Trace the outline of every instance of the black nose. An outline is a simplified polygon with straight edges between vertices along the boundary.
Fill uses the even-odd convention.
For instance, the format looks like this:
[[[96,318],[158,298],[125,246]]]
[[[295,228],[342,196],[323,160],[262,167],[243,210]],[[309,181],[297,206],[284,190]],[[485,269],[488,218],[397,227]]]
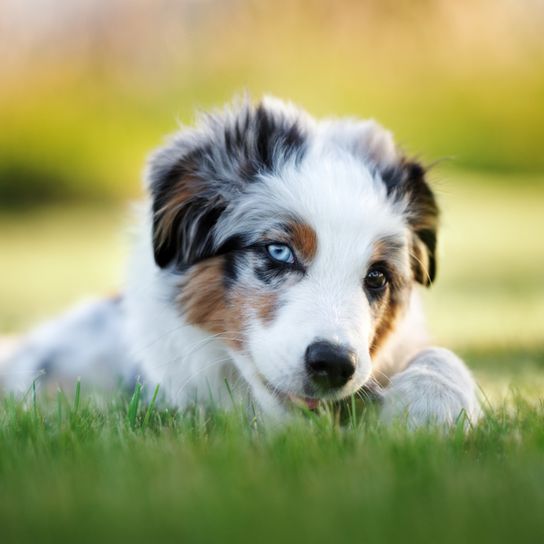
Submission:
[[[355,371],[355,367],[357,359],[355,352],[343,346],[334,344],[326,341],[318,341],[311,344],[307,349],[305,355],[305,361],[307,370],[312,380],[319,388],[324,390],[338,388],[346,384],[353,375]]]

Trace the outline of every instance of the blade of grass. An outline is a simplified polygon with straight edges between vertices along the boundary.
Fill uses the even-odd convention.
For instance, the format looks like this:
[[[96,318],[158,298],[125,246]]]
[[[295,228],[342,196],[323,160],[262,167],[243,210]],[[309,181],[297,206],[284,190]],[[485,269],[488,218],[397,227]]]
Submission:
[[[137,414],[141,396],[142,386],[142,382],[136,381],[135,388],[132,397],[130,401],[128,409],[127,418],[130,428],[134,430],[136,426]]]
[[[37,406],[36,387],[36,379],[34,379],[32,383],[32,401],[33,411],[34,417],[37,422],[38,419],[38,410]]]
[[[350,402],[350,422],[353,429],[357,429],[357,415],[356,408],[355,395],[351,395]]]
[[[230,385],[227,378],[225,378],[224,381],[226,387],[233,407],[237,406],[236,405],[234,398],[233,393],[231,389]]]
[[[56,400],[57,406],[57,419],[59,430],[62,426],[62,403],[63,401],[62,396],[62,392],[60,388],[57,388]]]
[[[78,413],[80,403],[81,381],[79,377],[78,378],[75,385],[75,390],[74,403],[72,412],[74,415]]]
[[[143,428],[147,428],[150,420],[151,414],[155,406],[155,403],[158,395],[160,384],[157,384],[154,390],[152,398],[148,406],[146,413],[144,417],[143,426]]]

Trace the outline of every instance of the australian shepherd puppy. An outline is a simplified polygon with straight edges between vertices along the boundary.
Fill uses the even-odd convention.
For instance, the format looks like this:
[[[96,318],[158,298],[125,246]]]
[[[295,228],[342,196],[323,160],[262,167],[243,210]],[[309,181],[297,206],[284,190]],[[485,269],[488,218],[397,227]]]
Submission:
[[[383,421],[406,418],[410,426],[453,423],[462,415],[474,422],[480,413],[475,384],[463,362],[446,348],[429,347],[418,296],[420,286],[427,287],[435,280],[438,208],[423,167],[396,149],[391,134],[372,121],[333,118],[318,121],[291,104],[268,98],[255,105],[244,99],[222,111],[202,116],[193,128],[184,128],[151,157],[146,177],[149,204],[142,210],[125,288],[119,298],[87,303],[30,333],[4,369],[8,388],[24,390],[40,370],[44,382],[79,376],[95,383],[113,375],[139,375],[149,391],[158,383],[165,402],[182,409],[195,402],[230,408],[234,398],[259,405],[264,413],[276,418],[286,415],[295,404],[314,409],[324,400],[339,400],[369,389],[380,393]]]

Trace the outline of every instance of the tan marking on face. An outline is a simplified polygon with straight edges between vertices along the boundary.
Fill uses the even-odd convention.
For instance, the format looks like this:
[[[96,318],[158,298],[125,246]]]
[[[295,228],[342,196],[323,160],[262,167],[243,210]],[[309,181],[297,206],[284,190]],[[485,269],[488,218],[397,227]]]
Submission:
[[[305,262],[309,262],[314,258],[317,251],[317,236],[313,228],[304,223],[295,222],[290,225],[291,241],[295,249]]]
[[[389,236],[380,239],[375,242],[373,248],[371,260],[372,263],[383,262],[389,263],[402,273],[406,273],[408,271],[409,263],[406,250],[406,242],[397,236]]]
[[[399,292],[392,293],[390,286],[387,292],[381,301],[375,303],[374,309],[372,309],[375,321],[374,330],[370,347],[370,352],[371,356],[375,356],[382,347],[394,329],[407,304],[408,298],[405,288]]]
[[[155,232],[155,242],[160,245],[166,242],[176,221],[178,215],[187,204],[203,190],[203,182],[197,176],[190,174],[180,176],[176,183],[175,188],[171,190],[171,195],[165,205],[155,213],[160,217],[160,221]],[[198,164],[188,164],[187,168],[192,168],[197,169]]]
[[[262,293],[264,294],[257,295],[254,299],[250,299],[250,304],[252,300],[258,316],[262,322],[266,324],[270,324],[273,320],[275,316],[278,305],[278,299],[277,295],[270,293]]]
[[[177,301],[181,306],[189,323],[197,325],[214,334],[221,334],[224,341],[231,347],[238,350],[243,349],[243,333],[244,325],[243,306],[235,299],[229,301],[224,284],[224,257],[216,257],[193,266],[184,278]]]
[[[382,262],[387,263],[388,267],[395,272],[392,282],[387,287],[384,296],[370,304],[374,320],[374,330],[370,350],[373,357],[383,345],[395,327],[399,317],[402,313],[407,303],[407,276],[409,272],[409,261],[405,241],[397,236],[387,236],[375,242],[372,255],[371,262]]]
[[[181,210],[187,203],[193,195],[193,192],[185,187],[182,187],[173,192],[172,196],[164,206],[155,213],[161,218],[155,233],[155,242],[160,245],[166,242],[178,215]]]
[[[270,324],[274,319],[278,305],[278,298],[277,294],[256,291],[252,292],[245,292],[239,289],[232,299],[232,304],[237,306],[244,316],[256,316],[263,324]]]

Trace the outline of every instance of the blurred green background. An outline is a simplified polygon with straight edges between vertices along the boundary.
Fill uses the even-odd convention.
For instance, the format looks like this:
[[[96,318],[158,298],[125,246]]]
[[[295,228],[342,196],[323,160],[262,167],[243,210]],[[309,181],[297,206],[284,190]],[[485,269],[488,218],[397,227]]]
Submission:
[[[299,103],[316,115],[349,115],[373,117],[392,130],[405,150],[434,165],[432,177],[444,211],[439,281],[426,296],[431,328],[438,341],[486,360],[527,358],[534,367],[541,370],[544,322],[544,152],[544,4],[535,1],[481,0],[356,1],[352,0],[277,0],[273,2],[236,0],[30,1],[5,0],[0,5],[0,233],[0,333],[16,333],[83,296],[116,289],[121,282],[128,237],[124,226],[130,224],[129,202],[141,196],[141,174],[147,154],[181,123],[190,123],[195,109],[217,106],[246,89],[255,97],[267,92]],[[538,372],[531,373],[528,385],[542,387]]]

